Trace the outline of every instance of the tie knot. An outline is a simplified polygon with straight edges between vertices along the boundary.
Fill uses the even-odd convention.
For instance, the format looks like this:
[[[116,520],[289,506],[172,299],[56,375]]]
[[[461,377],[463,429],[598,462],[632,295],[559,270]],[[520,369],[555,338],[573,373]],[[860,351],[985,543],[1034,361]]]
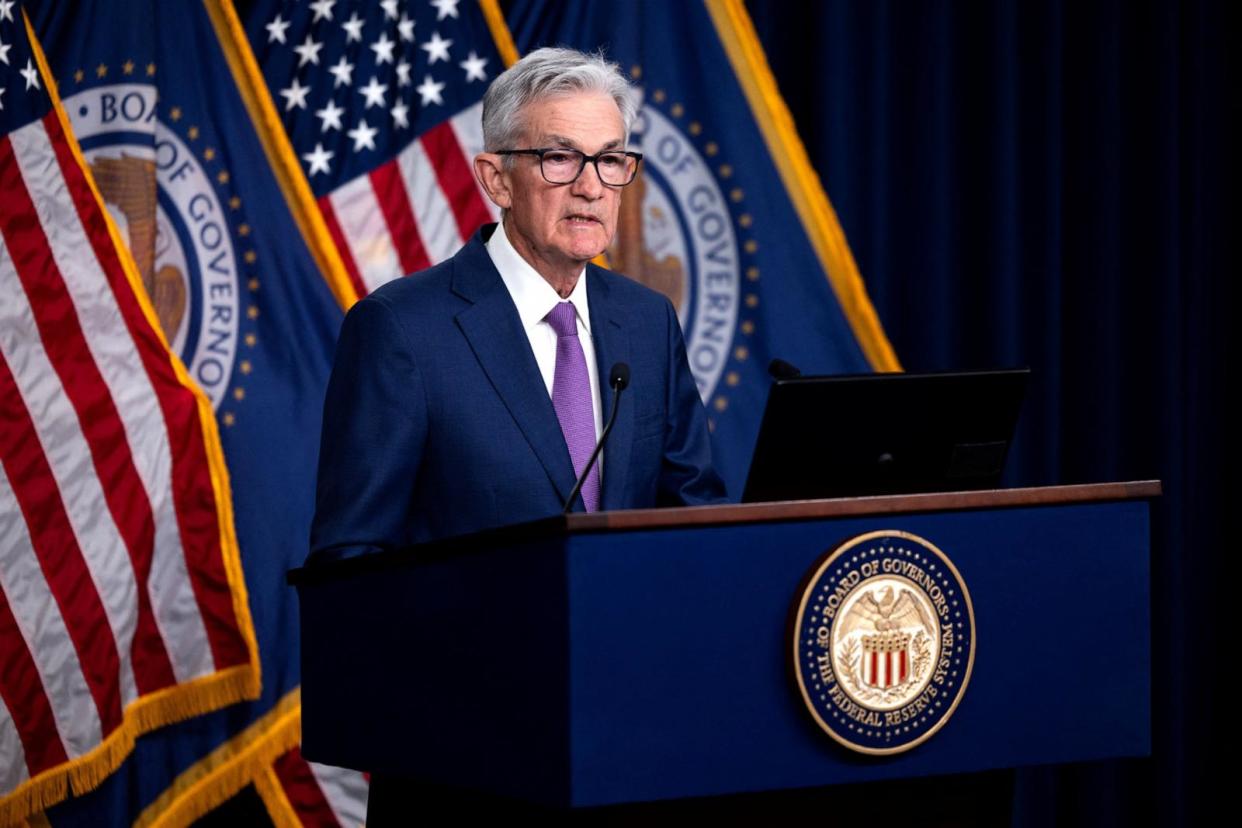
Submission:
[[[566,301],[557,304],[546,317],[549,323],[559,337],[577,336],[576,316],[574,306],[571,302]]]

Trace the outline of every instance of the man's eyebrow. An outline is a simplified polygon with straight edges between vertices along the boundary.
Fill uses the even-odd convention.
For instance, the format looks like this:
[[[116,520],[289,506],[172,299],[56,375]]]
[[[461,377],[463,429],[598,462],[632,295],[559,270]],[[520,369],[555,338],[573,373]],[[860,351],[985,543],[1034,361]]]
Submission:
[[[558,146],[566,147],[580,150],[581,148],[577,141],[564,136],[553,134],[549,134],[543,136],[540,140],[540,145],[545,147]],[[611,150],[620,148],[624,146],[624,140],[617,137],[601,146],[601,150]]]

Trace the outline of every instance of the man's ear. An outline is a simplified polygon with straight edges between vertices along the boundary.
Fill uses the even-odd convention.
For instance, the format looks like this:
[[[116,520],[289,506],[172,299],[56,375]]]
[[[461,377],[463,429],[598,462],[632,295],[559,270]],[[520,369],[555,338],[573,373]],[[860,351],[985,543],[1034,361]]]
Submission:
[[[474,157],[473,168],[476,179],[484,191],[495,204],[502,209],[510,209],[512,201],[508,174],[503,165],[503,157],[495,154],[484,152]]]

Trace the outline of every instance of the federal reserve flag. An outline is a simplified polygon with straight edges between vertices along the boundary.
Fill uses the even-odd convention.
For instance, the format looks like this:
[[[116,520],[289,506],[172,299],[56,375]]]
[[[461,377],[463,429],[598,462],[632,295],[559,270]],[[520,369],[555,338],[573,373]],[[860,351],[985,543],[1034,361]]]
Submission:
[[[741,495],[769,383],[766,367],[774,357],[790,361],[807,374],[898,370],[898,363],[878,323],[835,215],[801,145],[740,0],[635,1],[603,3],[514,0],[507,18],[520,54],[549,44],[601,51],[627,71],[641,92],[641,108],[630,143],[644,154],[641,179],[625,191],[618,236],[608,256],[613,268],[666,294],[677,309],[686,336],[689,360],[710,418],[716,461],[733,497]]]
[[[228,475],[209,399],[191,382],[181,361],[171,354],[148,297],[150,269],[136,267],[92,183],[90,173],[58,106],[44,60],[13,0],[0,0],[0,404],[0,769],[0,823],[8,824],[96,786],[126,759],[140,733],[259,694],[258,658],[232,521]]]
[[[231,486],[237,540],[263,672],[259,699],[160,729],[139,739],[129,760],[90,794],[67,801],[47,813],[53,824],[185,824],[253,781],[270,778],[272,762],[299,742],[298,647],[295,598],[283,582],[285,570],[303,563],[308,544],[323,393],[342,310],[336,296],[348,292],[348,279],[286,138],[231,2],[112,1],[32,4],[32,18],[89,172],[123,242],[130,250],[153,317],[196,385],[218,428]],[[163,636],[174,659],[182,641]]]

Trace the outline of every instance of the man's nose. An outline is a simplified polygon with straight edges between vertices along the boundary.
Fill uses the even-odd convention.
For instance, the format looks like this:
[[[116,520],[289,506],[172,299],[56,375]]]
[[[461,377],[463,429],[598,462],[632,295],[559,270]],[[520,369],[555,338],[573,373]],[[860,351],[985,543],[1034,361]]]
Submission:
[[[587,161],[583,169],[572,185],[572,192],[590,198],[598,198],[607,188],[603,182],[594,163]]]

